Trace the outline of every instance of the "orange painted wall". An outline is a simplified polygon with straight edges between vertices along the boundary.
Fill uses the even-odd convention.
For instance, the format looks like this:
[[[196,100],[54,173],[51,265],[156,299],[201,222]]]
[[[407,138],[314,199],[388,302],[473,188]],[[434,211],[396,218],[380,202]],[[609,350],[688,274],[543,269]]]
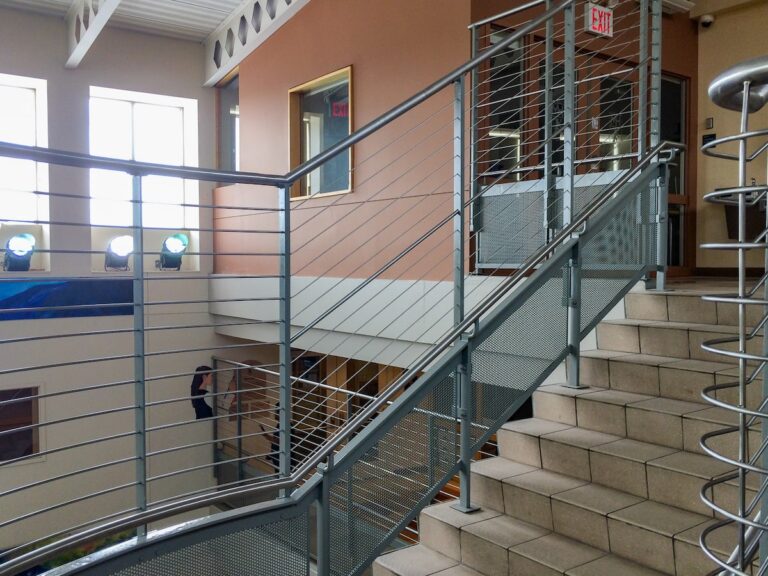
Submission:
[[[433,0],[388,0],[382,3],[357,0],[315,0],[306,6],[240,65],[241,166],[243,170],[283,174],[289,170],[289,89],[346,66],[352,66],[352,128],[362,126],[467,60],[469,53],[469,3],[461,1],[442,2],[438,11]],[[353,193],[292,202],[293,236],[293,274],[366,277],[452,211],[452,92],[450,88],[353,148]],[[233,253],[275,251],[278,239],[274,235],[227,232],[222,230],[275,227],[275,214],[252,214],[219,209],[216,213],[216,251]],[[449,223],[408,260],[388,273],[388,277],[448,279],[451,272]],[[276,191],[265,188],[225,187],[216,191],[217,205],[276,207]],[[217,257],[217,273],[262,273],[275,270],[276,258],[235,255]],[[438,245],[446,247],[437,259],[428,252]]]

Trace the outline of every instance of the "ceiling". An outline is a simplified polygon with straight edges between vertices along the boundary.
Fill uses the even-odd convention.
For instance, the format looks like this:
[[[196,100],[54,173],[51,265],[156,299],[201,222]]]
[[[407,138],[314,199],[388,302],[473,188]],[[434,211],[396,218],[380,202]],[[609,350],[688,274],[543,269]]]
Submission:
[[[122,0],[109,20],[108,25],[127,29],[196,41],[203,42],[232,14],[235,9],[244,4],[243,0]],[[23,9],[58,16],[64,19],[73,1],[69,0],[0,0],[0,6]]]

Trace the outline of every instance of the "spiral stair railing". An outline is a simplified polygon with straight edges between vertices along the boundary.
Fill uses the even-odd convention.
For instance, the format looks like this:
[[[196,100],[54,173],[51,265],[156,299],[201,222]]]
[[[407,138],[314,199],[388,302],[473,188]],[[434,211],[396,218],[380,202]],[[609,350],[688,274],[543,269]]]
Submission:
[[[734,467],[733,471],[707,482],[702,489],[702,499],[721,519],[702,532],[701,541],[702,550],[720,567],[709,574],[745,576],[749,574],[762,575],[768,573],[768,562],[756,566],[759,557],[764,557],[768,524],[765,520],[766,492],[768,488],[768,431],[764,422],[768,415],[768,397],[763,383],[768,362],[768,340],[765,333],[768,322],[768,274],[764,272],[756,282],[747,279],[747,253],[757,250],[765,251],[765,269],[768,269],[768,222],[763,221],[757,234],[747,229],[747,213],[764,207],[768,186],[748,182],[748,168],[753,161],[766,158],[768,129],[750,129],[750,116],[768,104],[768,55],[741,63],[721,73],[709,86],[709,96],[718,106],[741,113],[739,133],[714,140],[702,146],[702,152],[708,156],[738,162],[738,185],[705,194],[706,201],[738,208],[738,237],[735,241],[702,244],[702,248],[737,251],[738,257],[738,294],[704,296],[704,300],[738,307],[738,332],[732,336],[711,339],[703,343],[702,349],[738,362],[738,380],[716,384],[705,389],[702,394],[706,401],[735,415],[736,423],[702,435],[701,447],[715,459]],[[712,541],[716,533],[735,526],[736,536],[733,551],[726,560],[713,552]],[[737,485],[736,511],[715,500],[715,489],[726,483]],[[747,402],[748,392],[759,385],[763,387],[757,405]],[[731,444],[734,438],[737,442],[738,458],[724,454],[723,442]],[[753,326],[748,326],[747,309],[757,307],[761,314]],[[762,429],[759,446],[750,446],[749,436]],[[728,147],[738,145],[738,152],[728,151]],[[753,151],[748,151],[752,142],[758,142]]]

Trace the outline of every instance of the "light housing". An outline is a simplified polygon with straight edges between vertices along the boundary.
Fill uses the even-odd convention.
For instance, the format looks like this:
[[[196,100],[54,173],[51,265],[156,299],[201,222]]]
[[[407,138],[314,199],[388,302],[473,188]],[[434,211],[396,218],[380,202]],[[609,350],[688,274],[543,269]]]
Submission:
[[[183,233],[177,233],[165,238],[162,244],[160,258],[157,262],[157,267],[162,270],[170,270],[168,269],[180,270],[182,262],[182,258],[189,244],[189,237]]]
[[[31,259],[35,249],[36,241],[34,235],[27,233],[23,233],[12,236],[7,242],[5,249],[5,254],[3,262],[3,269],[7,271],[28,271],[30,268]]]
[[[122,235],[111,239],[108,244],[105,253],[105,270],[129,270],[128,262],[130,257],[133,252],[133,237],[129,235]]]

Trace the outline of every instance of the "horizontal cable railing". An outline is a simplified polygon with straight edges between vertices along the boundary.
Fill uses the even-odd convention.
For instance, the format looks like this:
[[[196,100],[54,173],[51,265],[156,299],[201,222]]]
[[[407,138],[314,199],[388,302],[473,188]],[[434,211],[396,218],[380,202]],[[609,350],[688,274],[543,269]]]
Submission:
[[[635,85],[650,61],[627,47],[640,45],[639,7],[632,1],[617,15],[613,40],[582,39],[573,49],[581,61],[569,122],[558,122],[543,102],[543,77],[550,76],[554,93],[567,85],[556,67],[568,61],[569,25],[560,15],[581,1],[566,0],[519,23],[486,34],[489,23],[476,27],[479,52],[466,64],[285,175],[235,173],[114,160],[0,142],[0,155],[84,169],[117,170],[133,175],[129,223],[56,214],[0,222],[1,228],[40,227],[43,240],[35,247],[33,268],[0,278],[0,286],[32,281],[46,300],[0,308],[0,320],[14,322],[19,331],[0,341],[4,375],[22,397],[0,397],[0,411],[25,407],[34,421],[0,432],[0,438],[23,434],[30,449],[0,461],[13,480],[1,490],[13,501],[0,521],[0,547],[6,550],[0,574],[12,574],[72,548],[117,533],[127,537],[190,511],[205,517],[211,508],[242,508],[283,493],[316,494],[318,465],[330,459],[337,465],[366,438],[368,455],[361,463],[361,506],[369,523],[391,528],[393,519],[380,519],[370,478],[393,449],[373,438],[401,426],[388,415],[407,397],[416,428],[409,431],[432,449],[431,473],[387,471],[392,480],[438,497],[444,474],[459,471],[443,448],[460,440],[455,429],[470,429],[471,445],[479,457],[501,414],[484,413],[471,422],[460,419],[451,375],[441,380],[431,372],[437,364],[457,361],[457,338],[469,334],[533,272],[618,193],[638,179],[667,145],[642,155],[640,142],[646,139],[637,118],[601,132],[600,121],[606,110],[622,118],[646,107],[649,98]],[[240,186],[201,189],[178,206],[143,197],[147,174]],[[337,179],[323,176],[332,189],[346,181],[353,194],[296,193],[316,185],[319,173],[354,147],[354,159]],[[198,213],[177,229],[141,225],[151,212],[175,206]],[[134,251],[123,265],[107,266],[105,242],[123,233],[132,236]],[[74,202],[85,213],[100,196],[52,188],[43,195],[57,202]],[[485,411],[496,391],[483,368],[473,391]],[[502,61],[524,39],[534,78],[524,79],[517,60]],[[176,268],[162,242],[179,233],[189,240]],[[84,243],[55,244],[46,238],[81,230],[91,230]],[[594,87],[607,79],[630,85],[630,96]],[[479,366],[498,352],[491,346],[473,351]],[[498,403],[508,409],[529,392],[520,389]],[[515,101],[532,101],[528,117],[515,116]],[[51,352],[29,358],[21,349],[34,343]],[[70,276],[62,264],[65,258],[87,263]],[[559,159],[554,150],[569,138],[572,156]],[[493,201],[519,197],[518,203],[494,208]],[[33,511],[23,503],[47,490]],[[584,310],[582,327],[592,324],[594,310]],[[536,364],[542,374],[558,355]],[[402,529],[406,538],[415,536],[409,519]],[[54,319],[43,328],[27,319]],[[651,238],[643,231],[643,249],[651,250]],[[602,132],[611,132],[612,143],[599,142]],[[547,63],[547,42],[558,46]],[[615,293],[620,293],[628,278],[621,277]],[[630,144],[616,144],[617,133]]]

